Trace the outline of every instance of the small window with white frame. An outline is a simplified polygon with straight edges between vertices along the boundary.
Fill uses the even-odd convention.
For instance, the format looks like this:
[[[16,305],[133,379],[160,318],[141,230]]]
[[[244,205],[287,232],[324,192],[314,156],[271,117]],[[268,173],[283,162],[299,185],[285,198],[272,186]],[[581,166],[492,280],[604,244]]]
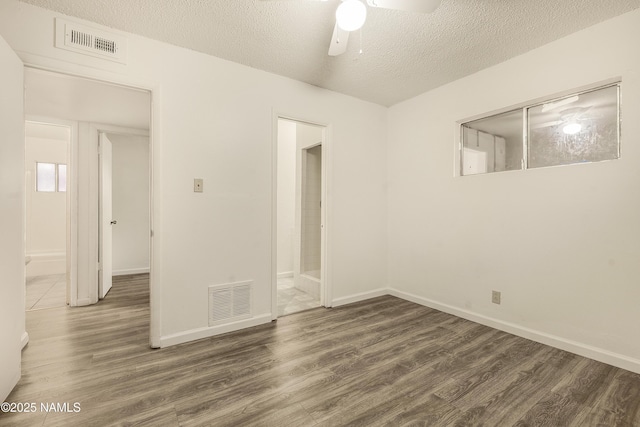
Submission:
[[[36,162],[36,183],[35,192],[66,192],[67,186],[67,164],[61,164],[42,162]]]
[[[461,125],[461,175],[469,175],[503,171],[612,160],[620,157],[620,83],[615,83],[512,110],[507,112],[467,122]]]

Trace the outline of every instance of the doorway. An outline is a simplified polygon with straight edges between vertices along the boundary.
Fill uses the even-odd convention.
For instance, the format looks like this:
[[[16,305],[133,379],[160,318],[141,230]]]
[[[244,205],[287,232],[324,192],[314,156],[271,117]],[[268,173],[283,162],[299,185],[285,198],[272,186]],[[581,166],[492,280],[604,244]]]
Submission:
[[[323,144],[325,139],[325,127],[318,125],[287,119],[279,118],[277,131],[276,238],[276,287],[277,313],[278,317],[313,308],[324,306],[324,249],[325,245],[324,220],[325,168]]]
[[[99,153],[99,221],[98,258],[100,265],[98,280],[98,298],[104,300],[112,286],[114,277],[149,274],[150,268],[149,220],[150,216],[149,141],[148,132],[144,130],[129,129],[112,126],[101,125],[100,129],[92,130],[98,133]]]
[[[72,128],[69,124],[57,123],[53,119],[44,121],[25,120],[25,251],[26,273],[26,311],[62,307],[69,305],[69,281],[70,259],[68,255],[69,239],[69,191],[70,183],[68,177]]]
[[[137,203],[144,205],[144,223],[135,222],[137,236],[143,235],[146,263],[125,266],[120,269],[119,274],[146,274],[146,282],[152,287],[151,270],[151,137],[150,133],[151,115],[151,91],[91,79],[27,67],[24,68],[25,90],[25,112],[28,117],[38,120],[43,117],[52,117],[57,121],[70,123],[71,134],[67,172],[69,179],[67,195],[71,205],[67,213],[68,223],[66,235],[68,243],[67,302],[71,307],[96,304],[108,291],[99,289],[99,277],[101,270],[99,228],[100,194],[101,186],[98,148],[100,132],[105,132],[117,139],[121,136],[144,137],[141,163],[135,165],[134,176],[127,174],[116,174],[120,177],[127,175],[131,185],[122,184],[118,187],[125,192],[142,184],[145,188],[144,196],[137,193]],[[152,346],[158,346],[155,331],[151,329]]]

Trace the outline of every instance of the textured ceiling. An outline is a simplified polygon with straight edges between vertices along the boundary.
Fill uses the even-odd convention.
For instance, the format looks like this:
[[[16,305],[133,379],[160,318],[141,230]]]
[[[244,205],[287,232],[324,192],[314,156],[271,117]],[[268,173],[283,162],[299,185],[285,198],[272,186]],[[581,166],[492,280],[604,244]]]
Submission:
[[[387,106],[391,105],[510,58],[591,25],[640,7],[640,0],[443,0],[440,8],[431,14],[425,15],[390,10],[369,8],[367,20],[361,32],[351,33],[347,53],[331,58],[327,53],[335,21],[334,16],[339,0],[320,1],[300,0],[20,0],[28,3],[125,31],[195,50]]]

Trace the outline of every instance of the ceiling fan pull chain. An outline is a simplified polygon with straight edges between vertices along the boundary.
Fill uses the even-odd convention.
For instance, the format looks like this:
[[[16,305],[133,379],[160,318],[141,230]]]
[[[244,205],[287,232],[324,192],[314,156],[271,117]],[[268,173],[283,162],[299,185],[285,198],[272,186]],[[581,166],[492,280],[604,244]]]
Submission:
[[[359,54],[361,55],[363,53],[362,44],[362,33],[363,31],[361,27],[360,32],[360,45]]]

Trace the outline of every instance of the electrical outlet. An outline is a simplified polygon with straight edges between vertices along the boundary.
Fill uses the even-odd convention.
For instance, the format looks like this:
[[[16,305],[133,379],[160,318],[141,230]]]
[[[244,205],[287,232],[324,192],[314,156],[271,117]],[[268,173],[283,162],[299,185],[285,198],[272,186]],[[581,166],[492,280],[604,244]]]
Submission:
[[[492,291],[492,303],[497,304],[501,304],[501,292],[497,291],[493,290],[495,291]]]
[[[203,179],[194,179],[194,192],[197,192],[202,193],[203,191]]]

